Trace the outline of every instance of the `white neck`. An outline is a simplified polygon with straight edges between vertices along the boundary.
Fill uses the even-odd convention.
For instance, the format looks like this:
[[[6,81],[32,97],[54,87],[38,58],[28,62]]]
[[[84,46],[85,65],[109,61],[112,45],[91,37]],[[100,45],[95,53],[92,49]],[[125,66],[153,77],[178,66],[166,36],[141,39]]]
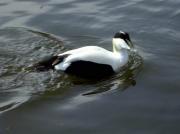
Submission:
[[[118,51],[115,51],[113,52],[117,58],[115,64],[116,68],[114,69],[118,72],[120,68],[128,63],[129,58],[129,54],[127,49],[123,48]]]
[[[122,66],[123,65],[127,63],[129,58],[129,54],[127,49],[122,48],[119,53],[120,54],[121,62]]]

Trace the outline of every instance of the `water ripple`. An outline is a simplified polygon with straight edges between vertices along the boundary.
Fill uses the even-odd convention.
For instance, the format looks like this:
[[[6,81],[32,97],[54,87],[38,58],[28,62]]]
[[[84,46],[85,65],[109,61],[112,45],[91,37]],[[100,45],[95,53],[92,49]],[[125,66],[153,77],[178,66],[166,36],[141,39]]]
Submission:
[[[137,74],[140,67],[142,63],[142,59],[138,55],[138,54],[132,51],[131,59],[127,67],[128,69],[123,70],[118,74],[109,79],[98,81],[100,82],[82,80],[64,74],[51,71],[43,72],[36,72],[32,70],[31,66],[35,63],[51,55],[59,53],[64,50],[71,49],[74,47],[74,44],[92,45],[101,45],[106,46],[106,42],[108,44],[107,48],[111,49],[109,45],[105,40],[98,37],[92,36],[70,36],[69,39],[64,39],[66,47],[64,49],[64,45],[60,38],[50,34],[33,30],[22,28],[7,28],[0,30],[1,40],[2,38],[0,47],[2,52],[0,56],[1,63],[0,74],[0,89],[0,96],[3,96],[0,102],[0,112],[4,112],[13,109],[26,102],[30,99],[35,95],[51,95],[67,91],[67,88],[71,88],[76,85],[89,85],[91,88],[82,92],[82,95],[89,95],[111,91],[118,89],[122,89],[123,90],[132,85],[135,85],[135,81],[134,79]],[[6,45],[6,50],[2,50],[5,43]]]

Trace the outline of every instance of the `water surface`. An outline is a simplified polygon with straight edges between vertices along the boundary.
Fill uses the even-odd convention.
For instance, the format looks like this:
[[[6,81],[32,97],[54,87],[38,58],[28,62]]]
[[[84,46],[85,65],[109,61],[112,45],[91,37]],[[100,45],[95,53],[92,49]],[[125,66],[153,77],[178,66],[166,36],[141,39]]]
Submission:
[[[0,112],[0,133],[4,134],[9,133],[17,134],[24,133],[28,134],[51,133],[57,134],[62,133],[100,133],[107,134],[112,133],[116,134],[147,133],[179,134],[180,114],[179,84],[180,76],[179,70],[180,66],[179,57],[180,45],[180,31],[179,27],[180,13],[179,7],[180,2],[176,0],[155,0],[151,1],[139,0],[126,0],[118,1],[106,0],[102,1],[62,0],[1,0],[0,5]],[[137,52],[143,59],[143,66],[142,59],[136,54],[132,55],[127,71],[102,81],[90,82],[70,77],[65,74],[52,71],[42,72],[37,72],[33,71],[29,68],[34,62],[60,52],[71,49],[87,45],[97,45],[112,50],[111,41],[113,34],[120,30],[129,32]],[[27,30],[26,28],[37,31],[42,31],[49,34],[40,33]],[[93,93],[89,95],[83,95],[88,93]]]

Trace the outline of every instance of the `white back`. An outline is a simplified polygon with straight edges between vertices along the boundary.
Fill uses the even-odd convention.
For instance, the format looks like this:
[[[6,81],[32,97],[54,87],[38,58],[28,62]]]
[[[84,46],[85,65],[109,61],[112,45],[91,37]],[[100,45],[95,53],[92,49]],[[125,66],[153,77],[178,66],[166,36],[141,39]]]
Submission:
[[[121,53],[114,53],[107,50],[103,48],[96,46],[88,46],[84,47],[68,51],[64,53],[57,55],[59,56],[67,54],[71,54],[66,58],[65,58],[63,62],[60,63],[55,66],[55,69],[60,70],[66,70],[67,67],[73,62],[81,60],[84,61],[90,61],[95,63],[104,64],[112,66],[113,70],[117,72],[123,65],[127,63],[128,59],[128,54],[126,50],[125,51],[121,51]]]

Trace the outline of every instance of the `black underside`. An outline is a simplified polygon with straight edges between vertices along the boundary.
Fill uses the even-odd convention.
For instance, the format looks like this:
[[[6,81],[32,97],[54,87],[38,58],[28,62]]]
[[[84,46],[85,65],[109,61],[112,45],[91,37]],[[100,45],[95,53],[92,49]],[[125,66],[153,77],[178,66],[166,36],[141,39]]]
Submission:
[[[114,74],[114,72],[111,66],[109,65],[96,63],[88,61],[84,61],[80,60],[82,61],[76,61],[71,63],[71,64],[65,71],[66,73],[78,76],[79,77],[91,79],[98,78],[104,78],[109,76],[113,74]]]

